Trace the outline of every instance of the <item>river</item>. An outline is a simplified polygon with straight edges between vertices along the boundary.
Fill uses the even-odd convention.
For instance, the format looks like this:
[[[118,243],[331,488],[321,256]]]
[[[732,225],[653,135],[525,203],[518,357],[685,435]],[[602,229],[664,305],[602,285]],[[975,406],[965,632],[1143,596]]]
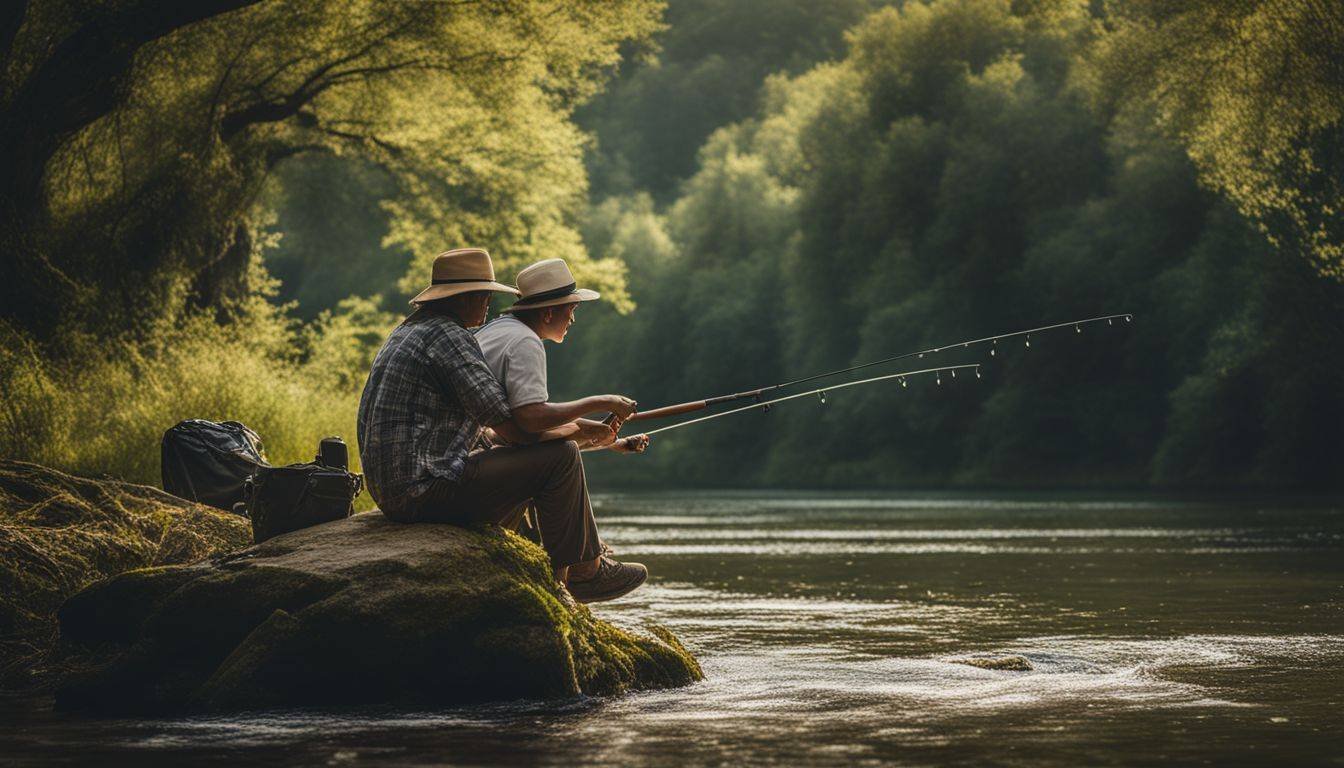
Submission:
[[[1344,507],[1321,502],[1189,501],[1054,495],[934,495],[704,492],[602,495],[594,498],[604,535],[622,558],[646,563],[652,574],[648,585],[623,600],[594,607],[599,615],[622,624],[663,623],[700,657],[707,680],[688,688],[610,698],[443,711],[273,712],[243,716],[160,720],[93,720],[56,715],[45,700],[0,700],[0,761],[8,765],[240,765],[269,763],[368,766],[540,764],[611,766],[713,764],[801,765],[927,764],[1078,765],[1188,763],[1289,765],[1344,763]],[[966,663],[977,659],[1013,669],[986,669]]]

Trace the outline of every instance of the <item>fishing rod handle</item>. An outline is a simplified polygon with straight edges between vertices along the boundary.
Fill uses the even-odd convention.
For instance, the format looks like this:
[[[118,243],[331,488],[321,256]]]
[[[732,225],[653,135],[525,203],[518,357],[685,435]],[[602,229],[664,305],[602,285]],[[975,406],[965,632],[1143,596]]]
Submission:
[[[704,409],[708,405],[706,401],[700,400],[657,408],[646,411],[637,411],[625,420],[627,422],[670,417]]]

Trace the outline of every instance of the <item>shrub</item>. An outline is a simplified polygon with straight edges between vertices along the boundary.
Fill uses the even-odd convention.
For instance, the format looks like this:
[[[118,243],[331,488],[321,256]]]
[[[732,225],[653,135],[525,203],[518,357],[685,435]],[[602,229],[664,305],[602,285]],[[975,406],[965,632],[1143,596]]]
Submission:
[[[58,354],[38,347],[28,336],[11,327],[0,326],[0,454],[84,475],[105,476],[157,486],[160,478],[159,442],[164,431],[182,419],[238,420],[260,433],[271,463],[311,461],[320,437],[340,434],[353,444],[358,397],[372,357],[396,318],[376,309],[375,299],[348,299],[310,324],[298,324],[268,300],[272,286],[265,284],[250,299],[223,312],[193,312],[137,337],[99,343],[83,337],[63,338]]]

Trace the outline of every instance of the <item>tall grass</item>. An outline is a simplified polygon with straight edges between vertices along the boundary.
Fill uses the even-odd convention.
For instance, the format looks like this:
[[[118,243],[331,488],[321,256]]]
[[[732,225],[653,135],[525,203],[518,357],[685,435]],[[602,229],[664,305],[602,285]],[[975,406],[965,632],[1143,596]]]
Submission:
[[[105,476],[158,486],[160,479],[160,440],[164,431],[183,419],[238,420],[261,435],[269,462],[279,464],[312,460],[320,437],[339,434],[352,444],[351,457],[357,468],[355,422],[359,393],[372,356],[396,318],[377,310],[373,300],[348,298],[337,310],[303,326],[291,320],[262,293],[220,318],[217,312],[187,314],[136,338],[111,342],[84,338],[64,339],[57,353],[45,351],[16,329],[0,327],[0,454],[84,475]],[[372,504],[364,495],[360,507]]]

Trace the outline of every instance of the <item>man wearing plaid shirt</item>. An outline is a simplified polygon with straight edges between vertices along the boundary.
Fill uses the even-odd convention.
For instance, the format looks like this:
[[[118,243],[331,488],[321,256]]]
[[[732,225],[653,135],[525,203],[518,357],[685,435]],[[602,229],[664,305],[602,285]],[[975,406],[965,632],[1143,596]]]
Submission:
[[[577,440],[598,446],[615,441],[613,428],[591,421],[571,422],[539,434],[528,433],[516,425],[503,389],[491,374],[470,329],[483,323],[491,292],[519,292],[495,281],[489,254],[480,249],[460,249],[442,254],[435,260],[432,284],[413,299],[418,309],[392,332],[374,361],[359,404],[358,437],[362,467],[370,493],[387,517],[401,522],[500,523],[529,499],[534,505],[543,542],[558,581],[566,584],[577,600],[588,602],[615,598],[638,587],[648,575],[644,566],[601,557],[601,544],[588,495]],[[490,427],[511,445],[470,453],[485,427]]]

